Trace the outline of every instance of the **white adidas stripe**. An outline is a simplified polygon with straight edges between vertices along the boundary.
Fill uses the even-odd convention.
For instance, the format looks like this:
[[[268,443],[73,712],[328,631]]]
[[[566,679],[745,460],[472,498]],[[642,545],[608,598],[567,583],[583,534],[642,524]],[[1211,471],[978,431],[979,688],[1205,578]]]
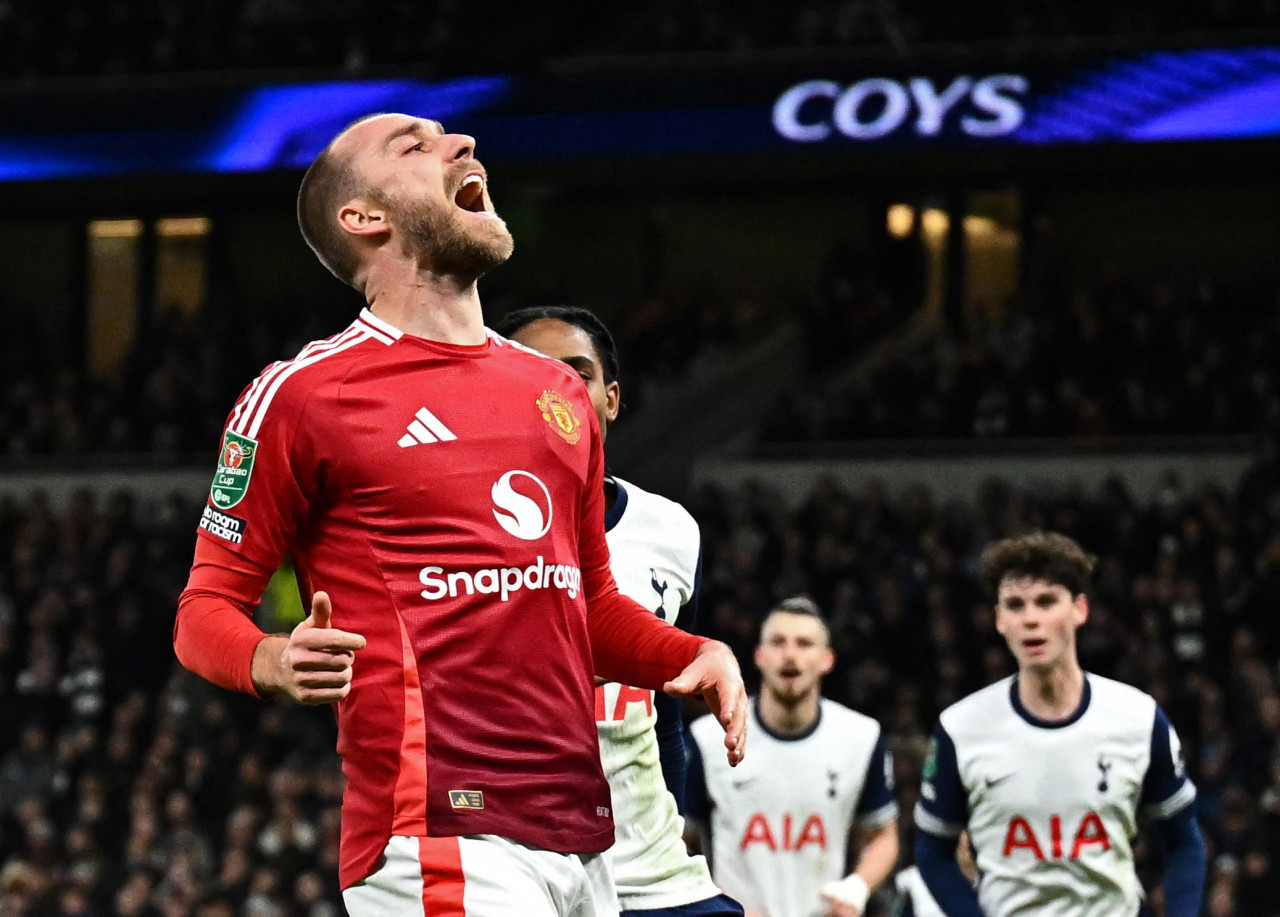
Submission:
[[[389,345],[395,343],[402,334],[398,329],[380,319],[365,307],[354,323],[343,331],[326,339],[309,343],[293,358],[271,364],[254,382],[244,400],[237,405],[229,426],[234,429],[246,411],[251,413],[258,399],[276,375],[297,361],[305,359],[321,351],[339,347],[353,335],[363,333]]]
[[[242,427],[243,421],[254,412],[260,399],[277,376],[299,361],[309,358],[318,353],[327,352],[355,336],[363,333],[353,325],[334,337],[308,344],[292,359],[271,364],[252,384],[249,391],[236,407],[228,427],[241,435],[246,435]]]
[[[408,428],[409,432],[398,441],[398,445],[402,448],[406,448],[418,445],[437,442],[439,441],[417,421],[412,421]]]
[[[251,421],[248,425],[248,430],[242,434],[251,439],[255,439],[272,400],[279,389],[288,378],[299,370],[339,353],[368,339],[371,336],[362,331],[357,336],[337,346],[301,360],[296,360],[286,369],[278,374],[264,394],[261,402],[247,419]]]
[[[408,433],[398,441],[398,445],[403,448],[444,441],[452,441],[457,439],[456,435],[442,422],[425,407],[416,412],[415,419],[408,426]]]
[[[456,440],[457,436],[450,429],[424,406],[415,415],[418,420],[434,434],[436,438],[442,441]]]

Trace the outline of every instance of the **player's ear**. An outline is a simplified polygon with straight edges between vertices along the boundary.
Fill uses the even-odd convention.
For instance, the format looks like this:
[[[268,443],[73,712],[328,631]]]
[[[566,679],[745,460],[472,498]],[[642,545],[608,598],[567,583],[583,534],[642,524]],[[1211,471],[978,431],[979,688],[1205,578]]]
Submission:
[[[389,226],[385,209],[373,206],[363,198],[353,198],[340,207],[337,215],[339,224],[344,231],[357,235],[374,235],[388,231]]]
[[[617,419],[620,409],[620,386],[616,380],[605,387],[605,418],[610,424]]]
[[[1088,620],[1089,614],[1088,600],[1086,594],[1082,593],[1074,597],[1073,604],[1073,621],[1076,627],[1082,626]]]
[[[833,669],[835,661],[835,653],[830,647],[826,647],[823,655],[821,672],[823,676],[828,675]]]

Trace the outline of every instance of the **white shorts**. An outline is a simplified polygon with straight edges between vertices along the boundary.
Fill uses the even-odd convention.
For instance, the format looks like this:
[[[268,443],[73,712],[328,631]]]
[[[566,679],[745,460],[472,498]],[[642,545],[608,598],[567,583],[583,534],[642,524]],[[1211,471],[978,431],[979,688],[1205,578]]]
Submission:
[[[509,917],[618,917],[618,902],[606,856],[563,854],[527,846],[493,834],[456,837],[392,837],[384,851],[383,862],[373,874],[342,892],[350,917]]]

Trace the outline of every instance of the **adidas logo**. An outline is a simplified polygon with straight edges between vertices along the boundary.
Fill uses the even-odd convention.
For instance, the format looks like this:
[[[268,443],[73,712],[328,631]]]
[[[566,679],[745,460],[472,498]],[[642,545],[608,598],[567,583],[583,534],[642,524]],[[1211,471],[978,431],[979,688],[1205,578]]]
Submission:
[[[401,448],[408,448],[413,446],[445,441],[457,440],[457,436],[425,407],[415,413],[415,419],[408,426],[408,433],[399,439],[398,444]]]

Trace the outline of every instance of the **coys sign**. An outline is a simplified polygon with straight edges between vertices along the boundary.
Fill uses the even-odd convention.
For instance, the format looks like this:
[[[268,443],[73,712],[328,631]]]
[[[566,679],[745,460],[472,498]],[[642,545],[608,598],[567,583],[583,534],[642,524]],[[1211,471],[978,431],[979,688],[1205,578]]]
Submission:
[[[956,130],[968,137],[991,138],[1009,135],[1022,124],[1025,116],[1024,100],[1029,90],[1029,80],[1019,74],[996,74],[977,79],[960,75],[943,87],[926,77],[913,77],[902,81],[886,78],[868,78],[846,86],[830,80],[813,80],[797,84],[784,91],[773,105],[772,120],[778,134],[795,142],[817,142],[829,139],[835,131],[852,140],[867,141],[880,139],[899,132],[925,139]]]

